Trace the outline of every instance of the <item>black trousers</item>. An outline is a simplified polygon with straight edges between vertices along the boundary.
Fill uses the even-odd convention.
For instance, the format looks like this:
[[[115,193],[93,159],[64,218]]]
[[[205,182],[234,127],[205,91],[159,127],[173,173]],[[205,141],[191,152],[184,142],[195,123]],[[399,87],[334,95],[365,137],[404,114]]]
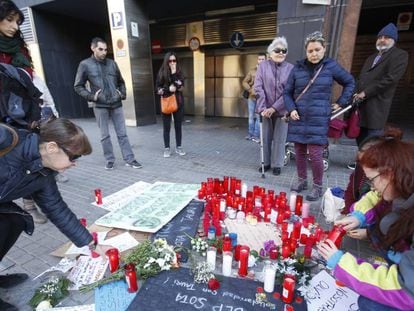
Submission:
[[[1,203],[0,206],[0,262],[10,249],[15,243],[23,230],[24,230],[25,226],[25,222],[23,216],[18,214],[5,214],[1,213]],[[14,204],[13,202],[8,204]]]
[[[182,141],[182,121],[184,113],[184,106],[182,103],[178,105],[178,110],[172,114],[163,114],[162,112],[163,127],[163,131],[164,145],[165,149],[170,147],[170,134],[172,115],[174,118],[175,135],[176,141],[176,145],[177,147],[181,147]]]

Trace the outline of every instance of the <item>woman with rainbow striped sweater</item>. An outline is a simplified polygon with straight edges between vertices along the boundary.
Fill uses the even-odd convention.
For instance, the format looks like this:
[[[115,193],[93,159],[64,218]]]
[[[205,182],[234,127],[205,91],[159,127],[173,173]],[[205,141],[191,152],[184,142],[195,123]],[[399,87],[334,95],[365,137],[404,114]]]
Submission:
[[[365,151],[360,160],[361,164],[374,192],[368,193],[359,204],[355,204],[353,212],[347,217],[337,222],[337,224],[343,225],[345,230],[350,231],[356,228],[365,227],[370,221],[374,212],[372,202],[362,202],[372,200],[376,201],[381,198],[392,203],[392,207],[388,212],[381,215],[374,224],[368,227],[368,236],[388,264],[384,265],[375,265],[358,258],[349,253],[338,250],[332,242],[328,240],[318,246],[319,253],[327,260],[328,267],[332,268],[336,279],[344,283],[360,295],[358,302],[360,310],[414,310],[414,176],[414,142],[406,142],[396,139],[387,139]]]

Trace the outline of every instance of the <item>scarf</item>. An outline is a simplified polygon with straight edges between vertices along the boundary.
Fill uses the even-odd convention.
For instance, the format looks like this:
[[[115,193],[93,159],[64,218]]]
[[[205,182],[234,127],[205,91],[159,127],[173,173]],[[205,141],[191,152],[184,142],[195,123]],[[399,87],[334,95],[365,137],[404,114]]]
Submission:
[[[26,55],[22,53],[22,39],[18,37],[14,37],[12,38],[0,36],[0,52],[7,53],[5,54],[10,54],[12,56],[12,60],[11,64],[16,67],[24,68],[25,67],[31,67],[31,65],[30,61]]]

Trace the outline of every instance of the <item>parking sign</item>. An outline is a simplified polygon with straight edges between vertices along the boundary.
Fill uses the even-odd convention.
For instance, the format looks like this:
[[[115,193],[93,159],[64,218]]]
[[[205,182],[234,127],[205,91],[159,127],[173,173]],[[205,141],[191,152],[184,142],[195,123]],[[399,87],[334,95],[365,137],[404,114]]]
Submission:
[[[119,29],[123,28],[124,24],[123,12],[114,12],[112,13],[111,14],[112,28],[115,29]]]

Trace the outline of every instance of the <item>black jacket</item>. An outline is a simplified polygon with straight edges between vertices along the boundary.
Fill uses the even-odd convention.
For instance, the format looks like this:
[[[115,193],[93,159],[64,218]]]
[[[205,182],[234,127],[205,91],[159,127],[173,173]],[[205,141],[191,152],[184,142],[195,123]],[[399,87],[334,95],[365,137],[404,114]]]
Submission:
[[[43,167],[39,151],[39,139],[38,135],[24,130],[18,130],[19,142],[10,152],[0,158],[0,213],[11,213],[24,215],[24,212],[11,202],[22,197],[31,196],[51,222],[78,247],[87,245],[92,241],[92,237],[86,228],[82,226],[76,216],[69,208],[62,198],[59,191],[54,176],[57,173],[47,168]],[[5,127],[0,127],[0,147],[3,148],[5,142],[10,141],[10,134]]]
[[[392,47],[391,49],[384,53],[376,65],[372,67],[374,60],[378,53],[375,53],[368,57],[361,70],[357,83],[357,92],[365,91],[366,99],[360,106],[361,117],[360,126],[372,129],[383,129],[387,121],[391,105],[398,82],[405,73],[408,63],[408,53],[405,51],[396,47]]]
[[[122,106],[122,102],[120,101],[126,99],[126,89],[124,80],[116,63],[116,62],[110,59],[106,59],[103,61],[97,61],[93,55],[91,57],[84,60],[79,64],[74,85],[75,92],[88,101],[95,102],[95,107],[100,108],[111,108],[113,109]],[[98,97],[96,103],[94,100],[94,94],[100,89],[102,90]],[[87,81],[89,82],[90,90],[85,87]]]

